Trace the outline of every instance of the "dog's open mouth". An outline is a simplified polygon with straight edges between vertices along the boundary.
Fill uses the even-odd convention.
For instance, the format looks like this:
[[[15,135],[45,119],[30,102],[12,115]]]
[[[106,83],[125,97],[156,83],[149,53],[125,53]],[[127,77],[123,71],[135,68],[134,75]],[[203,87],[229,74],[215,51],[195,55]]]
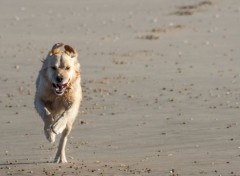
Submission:
[[[65,91],[68,86],[68,82],[64,84],[58,84],[52,83],[52,85],[56,94],[59,95],[63,95]]]

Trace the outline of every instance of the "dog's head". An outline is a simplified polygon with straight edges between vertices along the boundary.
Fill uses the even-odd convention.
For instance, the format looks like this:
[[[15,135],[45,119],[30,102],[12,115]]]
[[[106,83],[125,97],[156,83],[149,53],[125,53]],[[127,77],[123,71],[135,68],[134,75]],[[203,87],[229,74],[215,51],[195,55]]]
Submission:
[[[80,65],[78,62],[77,57],[78,55],[75,49],[68,45],[65,45],[61,43],[56,43],[52,48],[47,57],[47,58],[44,63],[47,74],[46,73],[47,78],[51,84],[52,87],[55,94],[59,96],[63,95],[66,89],[72,81],[73,80],[78,76],[80,69]]]

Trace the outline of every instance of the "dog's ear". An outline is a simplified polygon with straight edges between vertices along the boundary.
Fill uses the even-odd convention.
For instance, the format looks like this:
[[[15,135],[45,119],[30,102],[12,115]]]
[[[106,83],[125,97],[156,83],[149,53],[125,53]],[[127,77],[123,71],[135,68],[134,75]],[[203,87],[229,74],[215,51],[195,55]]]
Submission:
[[[73,58],[73,57],[77,57],[78,55],[75,49],[74,50],[71,46],[67,45],[64,45],[65,52],[64,50],[64,52]]]
[[[49,54],[50,56],[60,53],[60,47],[61,47],[65,44],[61,43],[56,43],[52,48],[52,49]]]

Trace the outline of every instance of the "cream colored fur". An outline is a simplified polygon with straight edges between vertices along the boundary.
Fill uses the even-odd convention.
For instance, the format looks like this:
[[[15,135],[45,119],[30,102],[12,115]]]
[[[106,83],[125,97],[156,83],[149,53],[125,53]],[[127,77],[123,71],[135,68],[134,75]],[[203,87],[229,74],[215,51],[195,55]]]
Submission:
[[[36,109],[38,113],[41,117],[44,123],[44,130],[46,138],[51,142],[54,142],[56,135],[62,133],[57,152],[55,158],[54,162],[59,163],[63,163],[67,162],[65,151],[68,136],[72,128],[73,123],[78,113],[78,112],[82,98],[81,82],[80,73],[80,65],[77,59],[78,54],[71,46],[60,43],[54,45],[52,49],[49,53],[44,61],[36,82],[36,91],[34,104]]]

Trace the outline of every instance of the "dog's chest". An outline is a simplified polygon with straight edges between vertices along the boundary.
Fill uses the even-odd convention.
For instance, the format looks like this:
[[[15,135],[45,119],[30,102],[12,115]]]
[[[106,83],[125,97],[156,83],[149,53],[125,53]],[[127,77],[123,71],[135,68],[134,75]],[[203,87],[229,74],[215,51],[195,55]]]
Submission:
[[[49,111],[50,111],[53,116],[57,116],[59,115],[68,109],[71,105],[71,101],[67,98],[64,96],[60,96],[62,97],[58,97],[50,99],[49,98],[46,102],[45,100],[45,105]]]

